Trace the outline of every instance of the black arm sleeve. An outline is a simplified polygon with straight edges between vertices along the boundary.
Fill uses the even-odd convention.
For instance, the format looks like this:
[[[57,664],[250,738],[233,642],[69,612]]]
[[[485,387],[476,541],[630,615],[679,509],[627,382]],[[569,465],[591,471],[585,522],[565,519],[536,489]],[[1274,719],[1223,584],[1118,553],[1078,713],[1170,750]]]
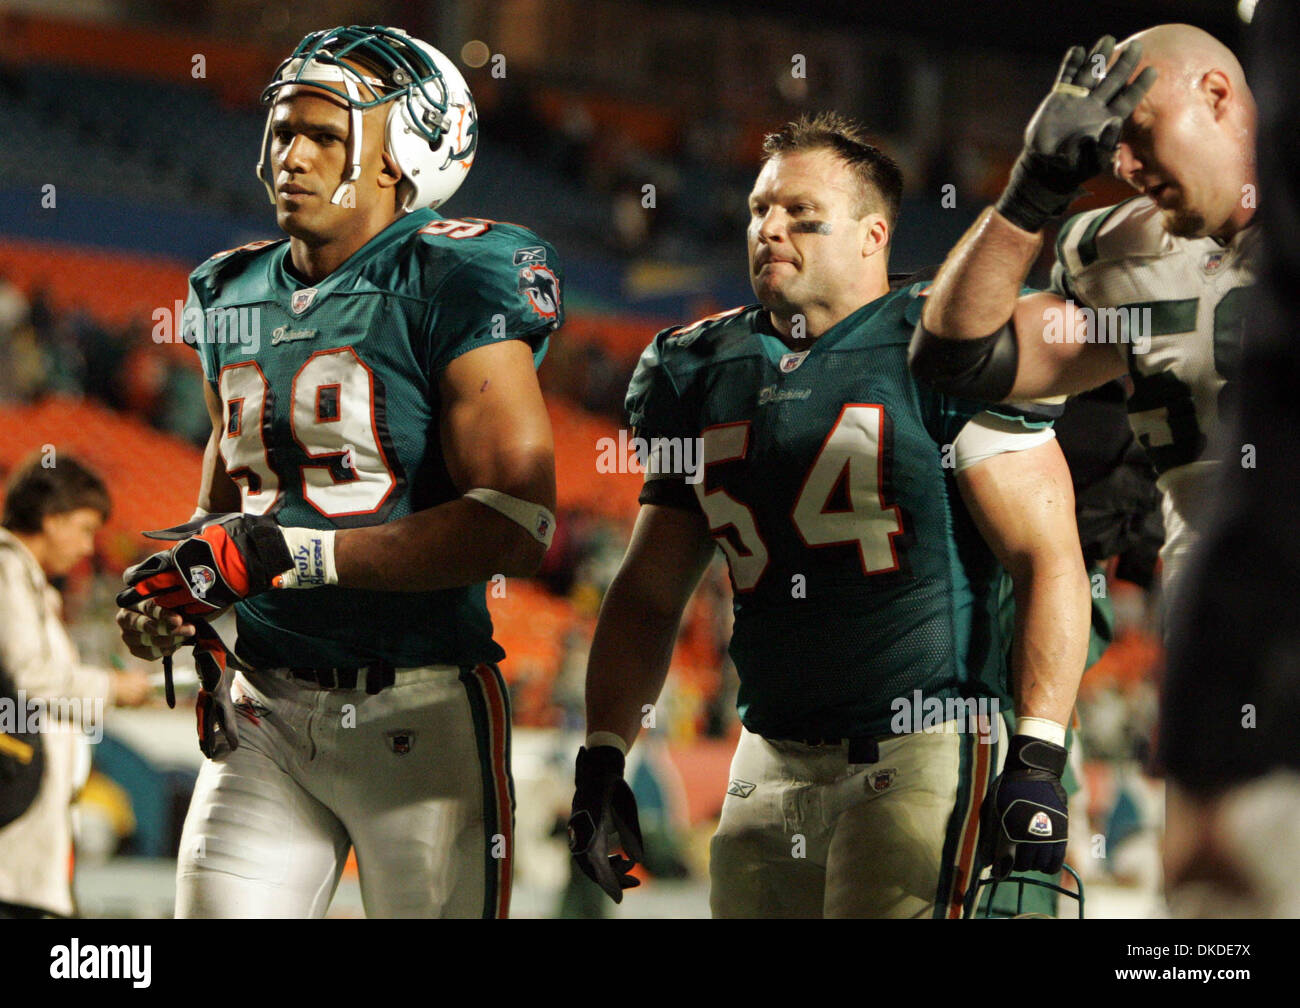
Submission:
[[[697,513],[703,513],[697,497],[694,491],[684,478],[664,477],[648,481],[643,485],[638,500],[641,505],[658,505],[669,506]]]
[[[908,358],[911,371],[918,378],[949,394],[984,402],[1000,402],[1009,395],[1014,385],[1018,366],[1018,347],[1013,324],[1009,321],[1000,330],[988,336],[971,340],[956,340],[940,338],[926,329],[923,322],[918,322],[911,341]]]

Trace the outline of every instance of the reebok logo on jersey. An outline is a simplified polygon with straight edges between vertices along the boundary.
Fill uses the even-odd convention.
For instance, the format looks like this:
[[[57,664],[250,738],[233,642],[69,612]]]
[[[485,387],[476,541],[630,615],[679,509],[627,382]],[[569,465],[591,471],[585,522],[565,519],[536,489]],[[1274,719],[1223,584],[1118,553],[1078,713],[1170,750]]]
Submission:
[[[296,314],[301,314],[309,308],[318,292],[318,289],[313,287],[299,290],[293,293],[290,304],[291,310]]]
[[[1053,833],[1051,821],[1047,813],[1040,811],[1035,814],[1031,820],[1028,829],[1030,833],[1036,836],[1047,837],[1051,837]]]
[[[732,779],[726,793],[741,798],[746,798],[750,796],[757,785],[738,779]]]
[[[216,582],[216,574],[210,567],[203,565],[196,565],[189,568],[189,579],[194,596],[201,600],[205,598],[207,592]]]
[[[544,263],[546,259],[546,249],[542,246],[534,246],[517,249],[514,253],[513,263],[517,266],[540,263]]]

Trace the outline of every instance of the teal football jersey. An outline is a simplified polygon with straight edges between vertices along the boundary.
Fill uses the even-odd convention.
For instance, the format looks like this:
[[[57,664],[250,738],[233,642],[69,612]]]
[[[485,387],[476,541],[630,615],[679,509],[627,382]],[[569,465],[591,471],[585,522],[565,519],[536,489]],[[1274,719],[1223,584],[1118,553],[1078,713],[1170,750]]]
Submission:
[[[766,311],[753,305],[659,334],[643,354],[626,397],[631,422],[642,438],[699,439],[704,473],[693,489],[713,534],[729,560],[736,617],[730,651],[740,676],[739,711],[749,730],[774,738],[833,738],[888,734],[897,699],[975,697],[1006,697],[1009,642],[995,617],[1003,571],[977,532],[955,485],[952,445],[965,422],[987,407],[943,395],[911,378],[906,353],[928,283],[915,283],[867,304],[830,329],[805,351],[793,352],[775,334]]]
[[[227,471],[240,487],[244,513],[273,516],[284,526],[343,529],[389,522],[459,497],[446,468],[439,437],[439,373],[458,356],[501,339],[525,339],[539,365],[550,333],[562,323],[560,271],[555,249],[522,226],[476,219],[444,219],[431,211],[416,211],[396,220],[315,287],[305,287],[289,270],[289,241],[263,242],[217,255],[192,272],[186,316],[186,339],[196,344],[206,378],[222,401],[224,431],[218,442]],[[440,663],[468,664],[500,660],[505,654],[493,640],[483,584],[434,592],[383,592],[330,587],[269,592],[237,604],[238,656],[253,667],[351,667],[383,660],[400,667]]]

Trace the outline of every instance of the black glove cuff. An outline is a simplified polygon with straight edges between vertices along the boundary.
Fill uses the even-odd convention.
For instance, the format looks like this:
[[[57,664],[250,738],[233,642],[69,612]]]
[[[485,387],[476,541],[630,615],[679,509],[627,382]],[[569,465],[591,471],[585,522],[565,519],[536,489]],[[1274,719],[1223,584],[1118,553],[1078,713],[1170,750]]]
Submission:
[[[1084,193],[1067,173],[1040,154],[1023,152],[1014,167],[1009,182],[995,205],[998,212],[1016,226],[1028,232],[1037,233],[1052,219],[1063,214],[1072,202]]]
[[[1067,763],[1068,755],[1067,750],[1063,747],[1032,736],[1022,735],[1014,735],[1011,740],[1003,772],[1022,770],[1040,771],[1051,774],[1059,779],[1063,774]]]
[[[596,780],[621,779],[625,768],[625,756],[612,746],[597,746],[591,749],[581,747],[577,757],[575,777],[575,785],[581,788],[585,782]]]
[[[293,567],[293,559],[283,535],[274,519],[262,517],[243,518],[227,526],[228,533],[245,556],[249,558],[248,570],[252,595],[269,590],[272,578]]]

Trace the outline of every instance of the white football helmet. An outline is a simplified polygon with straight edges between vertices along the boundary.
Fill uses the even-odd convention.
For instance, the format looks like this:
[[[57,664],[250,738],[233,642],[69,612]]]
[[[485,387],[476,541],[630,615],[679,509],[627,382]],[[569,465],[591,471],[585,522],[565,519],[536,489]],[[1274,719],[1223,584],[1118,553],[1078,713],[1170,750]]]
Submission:
[[[262,91],[261,102],[273,107],[279,90],[292,85],[308,85],[331,93],[346,102],[351,112],[346,152],[350,168],[330,200],[337,205],[360,176],[363,110],[389,102],[384,144],[403,174],[397,190],[398,212],[439,207],[459,188],[472,164],[478,141],[478,122],[474,101],[460,72],[442,52],[402,30],[380,26],[347,26],[309,33],[277,69],[273,81]],[[256,172],[274,204],[275,192],[269,160],[273,108],[269,108]],[[349,58],[383,71],[378,79],[343,61]],[[365,84],[376,97],[364,99],[358,84]]]

